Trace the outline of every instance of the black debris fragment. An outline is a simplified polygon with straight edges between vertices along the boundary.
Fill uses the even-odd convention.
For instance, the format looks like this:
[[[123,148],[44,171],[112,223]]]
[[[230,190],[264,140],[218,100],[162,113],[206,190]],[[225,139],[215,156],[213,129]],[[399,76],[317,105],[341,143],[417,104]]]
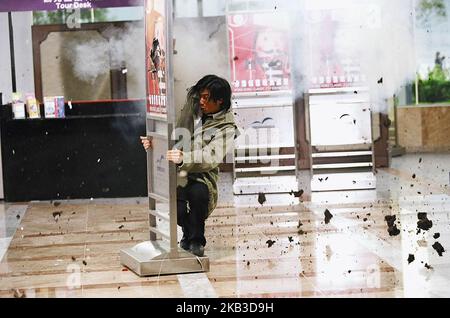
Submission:
[[[251,265],[250,264],[249,260],[248,262],[247,260],[247,266]]]
[[[434,239],[438,239],[440,237],[440,233],[435,233],[433,236]]]
[[[76,261],[76,258],[73,256],[71,257],[72,261]]]
[[[409,254],[408,259],[408,264],[412,263],[415,259],[415,256],[413,254]]]
[[[289,236],[288,238],[289,242],[293,242],[294,241],[292,236]]]
[[[383,77],[381,77],[377,82],[378,84],[382,84],[383,82]]]
[[[83,265],[85,265],[86,267],[87,263],[85,260],[84,260],[82,261]]]
[[[400,232],[400,231],[394,223],[396,220],[396,216],[394,215],[388,215],[386,216],[385,217],[385,221],[387,222],[388,228],[388,232],[390,236],[396,236],[401,233]]]
[[[414,180],[416,178],[416,174],[413,174],[412,177]]]
[[[340,116],[340,119],[344,118],[342,117],[351,116],[349,114],[344,114]]]
[[[117,228],[121,229],[125,226],[123,225],[121,225]]]
[[[291,190],[290,195],[294,195],[294,197],[298,197],[297,198],[302,196],[304,192],[304,190],[302,189],[298,190],[300,191],[295,191]]]
[[[269,248],[273,246],[272,245],[276,242],[274,241],[269,239],[269,240],[266,241],[266,245],[267,243]]]
[[[419,158],[419,163],[423,162],[422,161],[422,158]]]
[[[440,256],[442,256],[442,253],[446,251],[445,250],[443,246],[438,242],[435,242],[432,246],[436,251],[439,255]]]
[[[20,219],[20,215],[18,213],[16,216],[17,219]]]
[[[425,263],[424,267],[430,270],[431,269],[432,269],[434,268],[430,265],[426,263]]]
[[[325,219],[324,218],[325,224],[328,224],[333,216],[327,208],[324,213]]]
[[[417,223],[417,228],[423,230],[429,230],[432,226],[433,225],[432,221],[427,218],[427,213],[423,212],[419,212],[418,215],[418,219],[419,219]]]
[[[266,198],[264,193],[260,192],[258,195],[258,202],[262,205],[266,202]]]
[[[62,213],[64,212],[61,211],[56,211],[52,213],[54,219],[56,223],[57,221],[58,223],[59,218],[60,218]]]
[[[24,291],[20,289],[14,289],[14,298],[26,298],[26,296],[25,291]]]

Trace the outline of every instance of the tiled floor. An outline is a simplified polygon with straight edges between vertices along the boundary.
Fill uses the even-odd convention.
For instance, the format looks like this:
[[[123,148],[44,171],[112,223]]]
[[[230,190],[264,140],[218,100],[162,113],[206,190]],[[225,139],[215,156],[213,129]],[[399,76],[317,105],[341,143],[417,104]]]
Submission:
[[[0,265],[0,297],[143,297],[450,297],[450,215],[449,186],[450,154],[409,155],[393,159],[392,168],[378,170],[376,190],[313,193],[310,199],[300,200],[289,194],[267,195],[267,202],[261,207],[255,195],[232,197],[230,177],[224,175],[220,187],[221,199],[220,206],[207,221],[207,244],[206,253],[210,259],[210,272],[204,273],[160,276],[141,278],[120,265],[119,249],[133,245],[148,238],[147,198],[109,200],[63,201],[57,206],[48,202],[32,202],[27,205],[0,205],[0,256],[7,249]],[[418,212],[426,212],[433,225],[429,230],[417,231]],[[386,215],[395,215],[399,235],[390,237],[385,219]],[[438,241],[446,251],[440,257],[433,246]],[[327,208],[333,216],[327,225],[324,219],[324,212]]]

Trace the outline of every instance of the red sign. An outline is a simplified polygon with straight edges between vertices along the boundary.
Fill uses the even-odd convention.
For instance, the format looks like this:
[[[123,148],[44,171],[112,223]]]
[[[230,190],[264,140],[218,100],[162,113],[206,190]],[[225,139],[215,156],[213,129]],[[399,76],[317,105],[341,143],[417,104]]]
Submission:
[[[147,90],[147,112],[156,115],[166,115],[167,90],[166,69],[166,56],[167,52],[166,39],[166,19],[165,17],[166,5],[164,0],[146,0],[146,68]]]
[[[257,13],[235,14],[227,17],[229,40],[230,58],[231,72],[233,84],[233,89],[234,93],[291,90],[288,36],[288,17],[280,11],[276,13]]]

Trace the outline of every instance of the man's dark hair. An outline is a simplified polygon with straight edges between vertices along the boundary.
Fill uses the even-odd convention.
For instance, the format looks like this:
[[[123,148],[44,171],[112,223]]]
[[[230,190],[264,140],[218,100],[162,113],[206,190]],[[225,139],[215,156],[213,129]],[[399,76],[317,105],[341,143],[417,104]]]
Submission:
[[[206,75],[198,81],[195,85],[191,87],[187,95],[199,100],[199,95],[201,91],[205,89],[209,90],[210,94],[210,99],[215,102],[222,99],[221,110],[228,110],[231,105],[231,96],[232,94],[231,87],[227,80],[224,79],[215,75]]]

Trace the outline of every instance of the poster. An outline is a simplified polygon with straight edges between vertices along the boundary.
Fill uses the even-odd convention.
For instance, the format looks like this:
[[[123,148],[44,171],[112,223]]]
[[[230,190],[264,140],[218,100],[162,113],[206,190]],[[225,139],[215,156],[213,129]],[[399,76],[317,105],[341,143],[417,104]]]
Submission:
[[[368,35],[367,30],[377,28],[379,23],[380,18],[379,8],[376,6],[362,5],[357,5],[350,7],[343,7],[331,9],[317,9],[308,11],[306,17],[306,26],[308,30],[309,62],[309,75],[310,83],[309,87],[314,88],[338,88],[351,87],[365,85],[366,80],[366,76],[361,69],[361,65],[363,58],[363,48],[357,46],[368,41]],[[373,17],[369,19],[369,12],[376,12],[371,14]]]
[[[147,113],[159,116],[166,116],[167,89],[166,62],[166,28],[165,17],[166,5],[164,0],[147,0],[146,5],[146,72],[147,94]]]
[[[289,53],[288,22],[288,16],[282,12],[272,13],[248,13],[229,15],[227,19],[229,41],[230,59],[233,93],[239,93],[280,91],[291,89]]]

